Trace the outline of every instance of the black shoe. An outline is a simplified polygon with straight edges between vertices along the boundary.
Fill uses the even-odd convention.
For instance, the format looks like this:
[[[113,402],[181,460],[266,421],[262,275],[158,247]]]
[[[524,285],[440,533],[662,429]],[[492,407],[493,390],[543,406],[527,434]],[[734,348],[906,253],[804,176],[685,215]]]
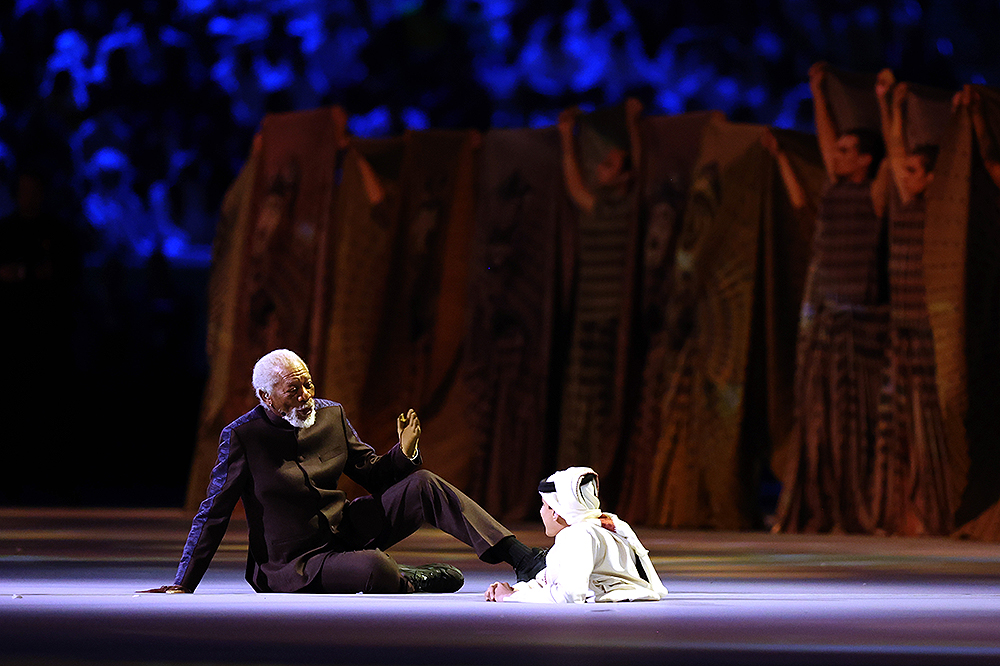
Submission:
[[[531,556],[526,558],[519,563],[515,570],[516,577],[518,582],[528,581],[534,579],[539,572],[546,567],[546,560],[548,549],[534,547]]]
[[[464,577],[460,570],[452,565],[437,563],[414,567],[400,565],[399,569],[402,576],[407,582],[411,592],[422,593],[447,593],[459,591],[464,583]]]

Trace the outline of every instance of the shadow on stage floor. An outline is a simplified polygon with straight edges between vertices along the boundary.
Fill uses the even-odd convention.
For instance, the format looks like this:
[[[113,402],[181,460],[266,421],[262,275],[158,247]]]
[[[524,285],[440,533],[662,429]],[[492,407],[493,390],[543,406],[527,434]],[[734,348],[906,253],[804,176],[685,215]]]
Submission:
[[[342,596],[254,594],[244,580],[246,524],[236,520],[201,586],[195,595],[135,595],[134,591],[171,582],[189,522],[183,513],[171,510],[70,510],[0,509],[0,661],[5,664],[516,664],[806,664],[1000,664],[1000,545],[933,539],[826,536],[810,537],[761,534],[638,530],[670,595],[662,602],[560,606],[486,603],[481,593],[494,580],[514,581],[509,567],[481,564],[462,544],[431,528],[422,530],[389,552],[401,563],[450,562],[466,572],[466,584],[459,593],[447,595]],[[529,545],[548,545],[539,524],[526,524],[514,530]]]

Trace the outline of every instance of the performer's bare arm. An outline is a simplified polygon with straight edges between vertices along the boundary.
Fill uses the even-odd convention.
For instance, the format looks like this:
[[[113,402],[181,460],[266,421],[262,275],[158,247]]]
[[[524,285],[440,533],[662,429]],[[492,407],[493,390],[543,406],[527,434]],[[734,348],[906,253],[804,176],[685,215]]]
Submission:
[[[912,195],[904,184],[904,180],[909,154],[905,138],[905,125],[903,108],[910,92],[908,84],[904,82],[896,82],[891,70],[886,69],[879,73],[875,91],[879,106],[883,135],[886,145],[888,165],[902,203],[906,204],[912,199]]]
[[[331,111],[334,125],[334,141],[338,151],[348,151],[356,161],[361,175],[363,186],[369,202],[373,206],[379,204],[385,197],[385,192],[378,177],[367,160],[352,144],[351,138],[347,130],[348,116],[342,106],[334,106]]]
[[[385,191],[381,184],[380,180],[365,157],[355,150],[357,154],[358,165],[361,175],[365,191],[370,204],[374,206],[380,203],[385,197]]]
[[[891,171],[888,160],[883,160],[880,165],[875,177],[872,181],[870,188],[872,201],[876,216],[881,217],[885,211],[887,204],[890,179],[892,178]]]
[[[574,107],[565,110],[560,114],[557,127],[559,131],[562,150],[562,167],[566,187],[569,195],[579,209],[588,213],[593,211],[596,201],[595,196],[585,184],[577,157],[574,134],[576,120],[580,113],[579,109]]]
[[[890,68],[885,68],[877,74],[875,86],[875,94],[879,109],[882,135],[887,142],[892,132],[891,122],[892,123],[891,95],[896,82],[894,74]]]
[[[834,156],[837,149],[838,131],[828,105],[825,89],[827,66],[826,62],[817,62],[809,69],[809,83],[813,98],[816,133],[819,146],[828,177],[832,182],[836,177],[834,166]]]
[[[775,158],[791,204],[797,210],[803,210],[808,204],[808,198],[799,178],[786,153],[781,149],[775,135],[767,128],[761,136],[761,144]]]

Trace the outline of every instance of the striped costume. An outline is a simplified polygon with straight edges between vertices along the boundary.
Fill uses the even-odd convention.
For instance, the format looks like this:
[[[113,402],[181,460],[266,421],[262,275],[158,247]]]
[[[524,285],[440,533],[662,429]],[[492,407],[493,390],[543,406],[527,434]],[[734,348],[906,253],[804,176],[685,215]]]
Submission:
[[[579,220],[574,318],[562,398],[559,461],[567,465],[584,461],[597,466],[608,465],[616,449],[619,434],[616,419],[616,377],[620,370],[618,360],[619,340],[623,312],[630,287],[629,279],[631,227],[636,208],[636,196],[631,193],[621,198],[599,196],[593,214],[582,214]]]
[[[822,197],[813,242],[813,255],[801,314],[795,383],[795,421],[789,469],[785,470],[776,529],[787,532],[871,532],[872,527],[870,479],[886,343],[887,309],[880,302],[879,244],[882,226],[875,213],[868,184],[840,183],[829,185]]]
[[[897,197],[892,200],[889,221],[890,340],[888,364],[879,409],[879,423],[875,463],[872,470],[873,510],[878,530],[891,534],[948,534],[953,527],[946,473],[946,452],[943,420],[937,391],[933,337],[927,310],[923,266],[923,237],[926,203],[922,196],[903,206]]]

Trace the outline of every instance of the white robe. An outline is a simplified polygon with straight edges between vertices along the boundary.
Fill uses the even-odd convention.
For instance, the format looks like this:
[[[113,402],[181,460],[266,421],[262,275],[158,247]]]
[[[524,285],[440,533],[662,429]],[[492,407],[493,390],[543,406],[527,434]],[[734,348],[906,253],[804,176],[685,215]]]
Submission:
[[[547,554],[546,567],[533,580],[516,583],[513,594],[504,601],[544,603],[571,603],[658,600],[666,596],[667,592],[653,569],[646,550],[634,539],[639,548],[635,549],[624,539],[600,525],[598,521],[584,520],[564,528],[556,535],[554,544]],[[636,565],[636,555],[651,582],[644,581]]]

